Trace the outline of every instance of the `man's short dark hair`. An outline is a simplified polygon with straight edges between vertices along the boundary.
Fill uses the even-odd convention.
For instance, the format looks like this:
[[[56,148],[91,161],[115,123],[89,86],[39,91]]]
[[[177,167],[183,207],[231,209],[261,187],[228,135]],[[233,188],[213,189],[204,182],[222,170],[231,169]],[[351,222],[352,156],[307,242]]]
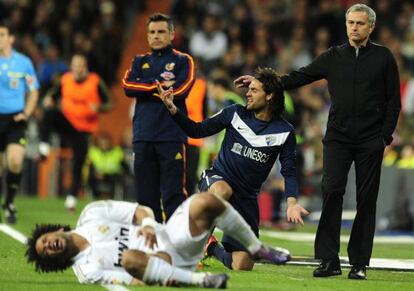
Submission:
[[[58,256],[56,257],[43,257],[38,254],[36,250],[36,242],[40,236],[46,233],[53,232],[63,228],[64,231],[70,231],[71,229],[69,225],[53,224],[37,224],[31,235],[28,239],[27,244],[27,249],[25,254],[28,263],[35,263],[35,270],[40,273],[54,272],[63,271],[74,264],[73,258],[66,258]]]
[[[10,35],[14,35],[15,33],[14,34],[14,29],[12,27],[9,22],[2,20],[4,21],[0,21],[0,28],[6,28],[8,30],[8,34]]]
[[[230,80],[226,78],[222,77],[216,77],[211,80],[211,83],[215,85],[220,86],[228,90],[231,88],[230,84]]]
[[[255,78],[262,83],[263,89],[266,94],[273,94],[273,97],[270,103],[272,111],[274,117],[280,118],[285,110],[285,102],[283,86],[280,78],[276,71],[270,68],[261,68],[259,67],[256,71]]]
[[[171,17],[165,14],[159,13],[155,13],[151,15],[150,15],[147,20],[147,26],[152,22],[167,22],[168,28],[169,31],[172,32],[174,31],[174,25],[172,20]]]

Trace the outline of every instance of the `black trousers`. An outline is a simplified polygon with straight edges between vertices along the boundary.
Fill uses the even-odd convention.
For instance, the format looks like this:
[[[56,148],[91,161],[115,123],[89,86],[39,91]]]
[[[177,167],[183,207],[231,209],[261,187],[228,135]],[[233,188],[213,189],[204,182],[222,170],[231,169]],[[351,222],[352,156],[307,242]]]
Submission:
[[[49,110],[45,110],[43,119],[40,126],[40,140],[43,142],[49,142],[49,139],[52,132],[58,133],[61,139],[62,146],[70,146],[73,152],[72,171],[72,182],[69,194],[77,196],[81,186],[82,178],[82,168],[85,162],[89,145],[90,133],[86,132],[81,132],[75,129],[64,116],[61,111],[53,109]]]
[[[340,246],[340,235],[342,211],[343,197],[351,164],[354,162],[356,173],[356,187],[357,213],[353,225],[347,251],[350,263],[353,264],[369,265],[373,244],[373,240],[375,229],[376,204],[379,188],[381,168],[384,148],[382,138],[377,138],[360,144],[348,144],[335,141],[325,141],[323,153],[323,170],[322,187],[323,203],[321,216],[316,234],[315,245],[315,258],[320,259],[333,259],[338,257]]]
[[[183,143],[173,142],[135,142],[133,146],[134,148],[134,172],[137,195],[137,203],[150,207],[154,212],[157,222],[163,222],[162,210],[164,210],[167,221],[176,209],[186,198],[187,194],[185,188],[185,147]]]
[[[200,148],[196,146],[190,145],[188,144],[186,147],[186,188],[189,195],[191,195],[197,192],[197,184],[199,179],[199,175],[197,173],[199,163],[200,155]]]

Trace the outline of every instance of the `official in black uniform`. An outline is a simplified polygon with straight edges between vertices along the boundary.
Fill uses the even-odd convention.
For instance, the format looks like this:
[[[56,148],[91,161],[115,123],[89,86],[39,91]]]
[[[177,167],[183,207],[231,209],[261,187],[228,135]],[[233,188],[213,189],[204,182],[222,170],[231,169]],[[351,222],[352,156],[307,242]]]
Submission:
[[[158,222],[163,222],[162,207],[167,220],[178,206],[185,200],[187,194],[185,190],[185,144],[187,140],[187,136],[174,122],[159,97],[156,85],[157,79],[165,88],[174,87],[174,102],[182,111],[186,112],[185,100],[195,80],[194,63],[191,57],[172,48],[171,44],[174,37],[174,30],[172,21],[169,16],[157,13],[147,19],[147,39],[152,52],[142,55],[137,55],[133,60],[131,67],[126,73],[122,83],[124,89],[127,96],[136,98],[135,110],[133,120],[133,135],[134,165],[137,193],[137,201],[141,204],[151,207]]]
[[[371,42],[369,38],[375,26],[376,14],[371,8],[363,4],[355,4],[346,11],[346,23],[348,42],[331,48],[319,56],[309,65],[282,77],[282,82],[285,89],[291,89],[325,78],[328,82],[328,86],[332,102],[324,142],[324,157],[322,187],[323,199],[322,212],[315,240],[315,257],[322,260],[321,265],[312,273],[316,277],[325,277],[342,274],[338,257],[340,246],[340,233],[343,197],[351,164],[354,162],[356,171],[357,205],[357,213],[354,221],[348,248],[348,255],[352,268],[348,276],[351,279],[366,279],[366,268],[369,264],[372,251],[375,228],[376,202],[379,188],[381,167],[384,148],[391,143],[401,106],[398,69],[392,54],[387,48]],[[249,83],[249,76],[242,76],[234,81],[239,86]]]

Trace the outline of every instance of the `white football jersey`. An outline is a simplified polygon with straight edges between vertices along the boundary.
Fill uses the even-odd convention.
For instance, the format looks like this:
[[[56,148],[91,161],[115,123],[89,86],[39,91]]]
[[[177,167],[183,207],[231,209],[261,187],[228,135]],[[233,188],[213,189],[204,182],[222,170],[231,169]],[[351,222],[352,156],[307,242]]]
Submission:
[[[90,204],[83,210],[77,223],[76,229],[72,230],[86,239],[90,245],[88,248],[81,252],[74,258],[75,262],[72,268],[80,283],[120,284],[129,284],[133,278],[121,266],[121,262],[122,252],[126,249],[135,249],[151,253],[157,251],[157,249],[150,249],[145,246],[145,239],[137,234],[141,226],[132,225],[133,218],[138,204],[136,203],[113,201],[98,201]],[[162,224],[158,226],[162,229]]]
[[[87,205],[81,214],[74,232],[82,236],[89,242],[90,246],[75,257],[73,269],[80,283],[123,284],[130,284],[133,278],[121,267],[122,252],[127,249],[136,249],[151,254],[161,251],[168,253],[174,266],[187,269],[194,270],[198,262],[203,256],[203,248],[211,232],[207,230],[196,236],[191,236],[189,224],[189,212],[190,204],[194,196],[192,196],[179,206],[170,219],[167,224],[157,224],[155,228],[157,239],[157,247],[151,249],[145,246],[145,239],[137,234],[141,227],[132,224],[135,211],[138,205],[137,203],[114,201],[98,201]]]

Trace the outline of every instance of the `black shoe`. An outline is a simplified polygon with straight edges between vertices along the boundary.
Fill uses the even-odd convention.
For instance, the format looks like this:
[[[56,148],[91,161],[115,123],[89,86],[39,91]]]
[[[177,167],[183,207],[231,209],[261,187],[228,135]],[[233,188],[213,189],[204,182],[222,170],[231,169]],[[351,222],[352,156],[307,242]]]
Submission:
[[[322,260],[322,261],[318,267],[313,271],[313,276],[316,277],[327,277],[331,276],[340,275],[342,274],[339,259],[335,259],[331,260]]]
[[[16,213],[17,211],[14,205],[13,204],[9,204],[7,205],[3,205],[3,208],[4,216],[6,220],[9,224],[15,224],[17,219],[16,218]]]
[[[366,272],[366,266],[364,265],[353,265],[348,275],[348,278],[351,279],[361,280],[365,280],[367,279]]]

